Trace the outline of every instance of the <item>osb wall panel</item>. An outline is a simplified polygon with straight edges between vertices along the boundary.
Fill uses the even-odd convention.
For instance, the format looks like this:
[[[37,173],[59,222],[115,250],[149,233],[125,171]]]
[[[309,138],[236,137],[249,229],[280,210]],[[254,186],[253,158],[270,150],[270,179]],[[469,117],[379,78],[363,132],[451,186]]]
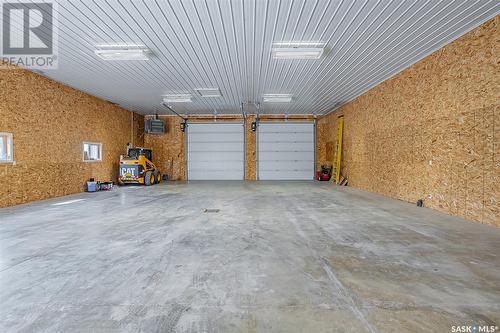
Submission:
[[[159,116],[159,118],[165,122],[165,133],[160,135],[156,134],[144,134],[144,146],[153,150],[153,161],[163,174],[168,176],[170,180],[186,180],[186,164],[185,141],[185,134],[180,129],[180,125],[183,120],[176,116]]]
[[[139,114],[133,113],[133,126],[131,135],[132,135],[133,140],[131,143],[133,146],[140,147],[144,146],[144,116]]]
[[[134,121],[131,113],[119,107],[48,79],[40,75],[16,68],[0,69],[0,132],[13,132],[14,142],[14,154],[15,164],[0,164],[0,208],[22,203],[80,192],[85,189],[84,184],[90,178],[101,180],[116,180],[118,169],[119,155],[125,153],[127,143],[135,135],[132,131],[132,123],[140,121],[140,117]],[[103,147],[103,162],[84,163],[82,159],[82,141],[101,142]]]
[[[344,115],[344,137],[342,171],[349,179],[349,185],[410,202],[423,198],[425,206],[482,223],[500,226],[499,200],[500,196],[500,166],[498,161],[499,137],[495,130],[499,128],[500,77],[498,68],[499,16],[491,20],[373,89],[329,115],[318,121],[318,165],[332,163],[335,152],[336,122],[339,115]]]
[[[145,147],[152,148],[154,162],[163,173],[168,175],[171,180],[187,180],[186,167],[185,134],[180,129],[180,124],[183,120],[176,116],[159,116],[159,118],[165,121],[166,127],[166,133],[162,135],[144,134],[144,143]],[[251,131],[251,124],[255,119],[255,115],[248,115],[245,121],[246,125],[245,140],[246,147],[245,166],[245,180],[256,180],[256,133]],[[192,116],[188,118],[188,122],[210,122],[214,121],[214,116]],[[238,116],[217,116],[216,122],[242,121],[242,117]],[[313,121],[314,118],[307,116],[288,117],[288,121]],[[270,117],[260,117],[261,121],[284,121],[283,116],[272,116]]]
[[[251,131],[252,122],[256,121],[256,115],[248,115],[246,119],[246,136],[245,141],[246,147],[246,160],[245,179],[251,181],[256,180],[256,159],[257,155],[256,152],[257,148],[256,137],[256,132]]]

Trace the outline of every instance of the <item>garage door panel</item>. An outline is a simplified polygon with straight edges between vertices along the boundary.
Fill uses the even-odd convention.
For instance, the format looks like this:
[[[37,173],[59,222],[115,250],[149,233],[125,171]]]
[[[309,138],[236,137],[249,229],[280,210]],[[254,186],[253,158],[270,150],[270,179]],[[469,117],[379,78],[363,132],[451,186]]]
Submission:
[[[308,123],[301,124],[291,123],[260,123],[258,131],[258,179],[263,180],[312,180],[314,176],[314,123]]]
[[[262,124],[262,122],[259,126],[259,133],[276,132],[284,133],[289,132],[310,132],[311,124],[297,123],[289,123],[283,124],[282,122],[280,123],[274,123],[276,124],[268,123]]]
[[[239,122],[235,122],[229,123],[231,122],[215,123],[200,123],[190,122],[188,125],[188,130],[192,132],[199,133],[215,133],[217,134],[223,132],[238,132],[237,128],[243,127],[243,124]]]
[[[274,132],[269,132],[265,133],[259,133],[259,140],[264,143],[264,142],[268,143],[279,142],[310,142],[313,138],[313,134],[305,132],[285,132],[287,133],[281,132],[280,133]]]
[[[242,180],[242,175],[240,170],[236,171],[226,171],[218,170],[220,171],[199,170],[191,170],[189,173],[190,180]]]
[[[242,152],[243,142],[215,142],[217,143],[211,142],[188,142],[188,146],[189,152],[213,152],[211,153],[220,152]]]
[[[259,166],[260,170],[265,171],[278,171],[282,170],[291,171],[295,171],[299,170],[311,172],[311,165],[314,161],[307,160],[297,161],[279,161],[273,160],[275,161],[260,161]],[[308,174],[311,176],[308,178],[312,178],[311,174]]]
[[[215,143],[220,142],[221,138],[221,133],[205,132],[197,132],[195,133],[191,133],[190,138],[190,143],[205,142],[211,142]],[[239,142],[243,142],[241,131],[230,131],[232,132],[222,130],[220,130],[225,132],[223,138],[225,143],[227,141]]]
[[[242,123],[206,124],[193,123],[188,125],[188,147],[187,160],[188,179],[193,180],[242,180],[244,176],[244,128]]]
[[[238,160],[234,160],[218,161],[215,164],[214,161],[197,161],[189,166],[189,170],[197,170],[204,171],[202,170],[211,171],[228,171],[232,170],[234,171],[241,170],[241,165],[243,162],[243,159]],[[222,162],[224,163],[217,163]]]
[[[214,161],[212,162],[221,161],[229,161],[240,160],[242,156],[240,152],[222,151],[215,153],[213,151],[207,152],[209,151],[190,151],[188,158],[192,161]]]
[[[307,142],[301,142],[297,143],[297,142],[292,143],[288,142],[274,142],[272,146],[266,145],[264,149],[273,149],[272,151],[270,150],[260,150],[259,154],[260,153],[265,152],[290,151],[312,151],[314,152],[311,147],[311,142],[309,141]]]
[[[306,160],[310,161],[311,159],[311,155],[315,155],[313,151],[304,151],[300,152],[296,151],[283,151],[279,152],[259,152],[259,161],[274,160],[282,160],[286,161],[301,160]]]
[[[264,180],[312,180],[313,178],[310,171],[309,170],[307,171],[288,171],[285,173],[278,171],[260,171],[259,174],[259,179]]]

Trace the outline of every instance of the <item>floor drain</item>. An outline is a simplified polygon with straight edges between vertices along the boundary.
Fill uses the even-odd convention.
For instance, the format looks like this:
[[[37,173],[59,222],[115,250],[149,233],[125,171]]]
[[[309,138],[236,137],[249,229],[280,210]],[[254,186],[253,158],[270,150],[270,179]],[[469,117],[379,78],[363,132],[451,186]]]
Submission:
[[[218,213],[220,210],[221,209],[204,209],[204,213]]]

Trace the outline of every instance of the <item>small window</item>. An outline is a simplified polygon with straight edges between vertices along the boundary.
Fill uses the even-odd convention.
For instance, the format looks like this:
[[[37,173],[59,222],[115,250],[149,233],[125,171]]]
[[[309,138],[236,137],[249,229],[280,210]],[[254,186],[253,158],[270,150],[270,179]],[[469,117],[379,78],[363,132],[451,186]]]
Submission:
[[[102,148],[102,144],[100,143],[84,142],[83,145],[83,160],[87,162],[101,161],[102,151],[101,153]]]
[[[8,133],[0,132],[0,163],[12,163],[14,162],[13,157],[13,137],[12,133]]]

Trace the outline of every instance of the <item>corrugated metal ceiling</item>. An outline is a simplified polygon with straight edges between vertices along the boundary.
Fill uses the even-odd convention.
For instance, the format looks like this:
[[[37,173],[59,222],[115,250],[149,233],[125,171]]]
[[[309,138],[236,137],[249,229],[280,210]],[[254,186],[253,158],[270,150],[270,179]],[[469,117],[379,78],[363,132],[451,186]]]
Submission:
[[[173,105],[178,112],[193,114],[234,114],[240,112],[240,103],[248,101],[261,102],[263,93],[292,93],[294,98],[291,104],[261,104],[261,114],[324,114],[357,96],[499,13],[499,0],[456,1],[422,0],[405,1],[373,0],[304,0],[300,1],[282,0],[94,0],[67,0],[58,2],[59,36],[59,69],[46,71],[44,75],[137,112],[167,114],[168,110],[161,106],[161,96],[167,93],[192,93],[193,103]],[[320,60],[287,60],[271,59],[271,43],[281,41],[310,41],[326,43],[326,53]],[[142,62],[106,62],[94,55],[95,45],[116,43],[143,44],[152,50],[151,60]],[[193,89],[219,87],[222,93],[221,98],[201,98]],[[253,113],[254,109],[249,105],[247,111]]]

